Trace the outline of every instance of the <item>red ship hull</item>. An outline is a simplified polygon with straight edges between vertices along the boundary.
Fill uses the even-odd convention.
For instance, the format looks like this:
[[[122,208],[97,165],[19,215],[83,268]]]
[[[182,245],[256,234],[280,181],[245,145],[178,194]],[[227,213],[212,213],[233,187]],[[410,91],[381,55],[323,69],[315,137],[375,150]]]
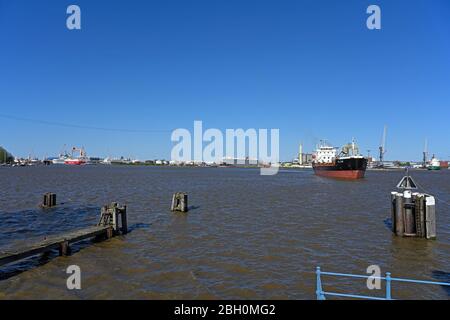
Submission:
[[[66,160],[65,163],[67,165],[84,165],[86,162],[82,160]]]
[[[340,170],[336,171],[330,170],[324,170],[316,169],[315,167],[315,173],[316,175],[325,177],[341,179],[346,179],[353,180],[360,179],[364,178],[365,174],[365,170]]]

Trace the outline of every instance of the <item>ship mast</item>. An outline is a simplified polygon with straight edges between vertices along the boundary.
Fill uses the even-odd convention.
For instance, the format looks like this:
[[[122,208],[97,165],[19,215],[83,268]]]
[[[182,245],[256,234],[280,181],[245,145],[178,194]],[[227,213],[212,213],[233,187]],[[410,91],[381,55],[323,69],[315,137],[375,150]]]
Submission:
[[[379,153],[380,165],[383,165],[384,159],[384,155],[386,152],[386,139],[387,131],[387,127],[385,124],[384,129],[381,144],[379,148]]]

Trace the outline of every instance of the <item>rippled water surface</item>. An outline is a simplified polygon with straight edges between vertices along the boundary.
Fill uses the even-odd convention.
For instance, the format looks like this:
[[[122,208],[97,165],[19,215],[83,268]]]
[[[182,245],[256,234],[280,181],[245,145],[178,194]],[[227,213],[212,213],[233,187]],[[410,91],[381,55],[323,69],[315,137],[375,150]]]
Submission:
[[[396,238],[389,229],[390,208],[389,195],[404,172],[368,172],[365,180],[347,182],[316,177],[310,170],[281,171],[277,176],[260,176],[257,169],[94,166],[77,167],[52,166],[46,167],[0,168],[0,248],[12,248],[45,236],[97,224],[101,206],[114,200],[127,205],[131,233],[102,243],[85,242],[75,246],[73,256],[60,257],[52,253],[0,268],[0,299],[278,299],[315,299],[315,267],[320,266],[326,271],[363,274],[369,265],[379,264],[383,272],[391,271],[392,276],[450,282],[450,206],[438,201],[438,237],[436,241]],[[413,171],[413,176],[423,187],[443,201],[450,202],[450,170],[438,172]],[[450,291],[437,287],[393,284],[393,298],[449,299]],[[366,292],[363,280],[340,280],[324,277],[324,289],[344,292],[383,295],[383,292]],[[175,214],[169,211],[172,194],[178,191],[188,192],[191,209],[187,214]],[[73,264],[80,265],[82,273],[82,290],[74,292],[66,289],[66,267]],[[56,209],[43,211],[38,208],[42,195],[50,191],[56,193],[60,204]]]

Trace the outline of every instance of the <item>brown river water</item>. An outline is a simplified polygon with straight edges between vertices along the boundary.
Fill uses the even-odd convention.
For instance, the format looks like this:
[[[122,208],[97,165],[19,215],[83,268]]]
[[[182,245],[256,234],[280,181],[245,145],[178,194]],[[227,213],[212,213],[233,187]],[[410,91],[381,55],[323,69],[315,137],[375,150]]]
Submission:
[[[358,181],[339,181],[314,176],[312,170],[285,170],[274,176],[260,176],[258,169],[109,166],[86,166],[82,167],[51,166],[47,167],[0,168],[0,248],[11,248],[46,236],[97,224],[101,206],[112,201],[127,204],[130,233],[101,243],[84,242],[73,247],[74,253],[68,257],[58,257],[57,253],[33,258],[0,268],[0,299],[315,299],[315,267],[320,266],[323,271],[364,274],[369,265],[379,265],[383,273],[391,272],[394,277],[450,282],[450,206],[443,202],[437,202],[438,236],[436,241],[394,237],[390,230],[390,193],[403,175],[402,171],[385,172],[367,171],[366,179]],[[409,299],[449,299],[450,291],[440,286],[392,283],[392,298]],[[412,175],[421,186],[443,201],[450,202],[450,170],[437,172],[413,171]],[[383,290],[368,292],[365,280],[322,277],[324,288],[328,291],[383,296]],[[170,212],[171,195],[178,191],[188,192],[190,210],[187,214]],[[66,267],[77,264],[81,269],[82,290],[69,291],[66,286]],[[60,205],[55,209],[44,211],[38,208],[42,195],[47,192],[55,192]]]

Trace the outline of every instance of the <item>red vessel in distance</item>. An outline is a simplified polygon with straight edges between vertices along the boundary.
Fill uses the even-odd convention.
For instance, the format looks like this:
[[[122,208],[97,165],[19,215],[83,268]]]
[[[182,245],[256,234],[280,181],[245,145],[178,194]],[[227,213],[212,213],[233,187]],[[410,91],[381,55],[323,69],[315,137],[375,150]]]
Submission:
[[[336,148],[328,145],[324,142],[322,140],[313,157],[313,168],[316,175],[325,177],[352,180],[364,178],[368,160],[366,158],[359,154],[359,149],[355,142],[345,145],[338,155]]]
[[[82,148],[78,148],[74,147],[72,149],[71,155],[69,158],[65,159],[65,162],[63,162],[67,165],[83,165],[87,163],[88,162],[88,158],[86,157],[86,153],[83,147]],[[77,157],[74,156],[74,152],[75,152],[77,151],[79,152],[79,156]]]

